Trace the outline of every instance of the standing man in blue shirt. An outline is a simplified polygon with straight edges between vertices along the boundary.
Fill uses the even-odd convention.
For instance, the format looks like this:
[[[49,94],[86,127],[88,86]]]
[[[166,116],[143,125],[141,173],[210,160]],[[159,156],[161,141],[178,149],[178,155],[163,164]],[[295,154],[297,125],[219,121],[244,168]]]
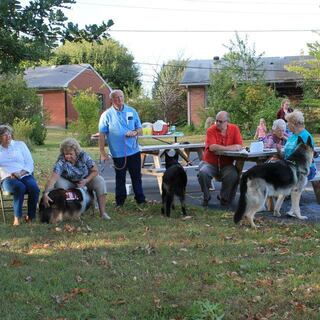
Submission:
[[[133,190],[135,195],[135,199],[139,205],[146,202],[142,187],[141,170],[141,163],[140,150],[138,142],[138,137],[142,132],[141,122],[137,111],[133,108],[124,104],[124,93],[120,90],[113,90],[110,94],[110,98],[112,102],[112,106],[101,114],[99,125],[99,145],[101,162],[107,160],[108,156],[105,150],[105,144],[106,138],[108,143],[110,152],[113,159],[116,177],[116,183],[115,198],[117,206],[123,206],[127,195],[126,190],[126,173],[128,169],[131,178]]]

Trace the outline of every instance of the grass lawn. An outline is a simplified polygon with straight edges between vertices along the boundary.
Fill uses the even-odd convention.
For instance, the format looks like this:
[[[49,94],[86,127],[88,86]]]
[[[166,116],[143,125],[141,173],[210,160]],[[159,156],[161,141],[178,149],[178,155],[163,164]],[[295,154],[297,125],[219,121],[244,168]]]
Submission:
[[[236,227],[232,221],[232,212],[207,210],[198,207],[188,208],[191,219],[181,219],[178,209],[169,220],[160,215],[160,204],[154,203],[142,207],[129,200],[122,210],[114,210],[112,193],[108,198],[107,210],[112,217],[112,221],[101,221],[96,211],[94,215],[87,213],[81,222],[66,222],[58,226],[35,224],[11,227],[12,213],[7,215],[8,224],[0,223],[1,281],[0,319],[154,319],[233,319],[320,319],[320,275],[319,270],[320,226],[316,224],[300,223],[284,224],[258,218],[259,230],[251,230],[246,223]],[[48,144],[33,150],[37,178],[42,188],[56,158],[60,141],[64,133],[51,130]],[[99,149],[95,148],[86,149],[97,159]]]

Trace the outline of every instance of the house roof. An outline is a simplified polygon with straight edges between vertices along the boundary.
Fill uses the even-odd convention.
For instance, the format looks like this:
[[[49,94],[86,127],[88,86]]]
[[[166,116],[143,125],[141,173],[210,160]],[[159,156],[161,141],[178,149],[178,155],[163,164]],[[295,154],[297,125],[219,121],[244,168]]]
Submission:
[[[110,88],[103,79],[97,72],[90,64],[73,64],[69,65],[63,65],[51,66],[28,68],[25,72],[24,78],[27,83],[28,87],[32,88],[43,89],[63,89],[68,88],[69,84],[73,80],[79,75],[86,70],[90,69],[95,72],[100,79]]]
[[[292,63],[296,61],[300,63],[312,59],[312,56],[286,56],[284,57],[261,57],[262,66],[261,69],[265,71],[264,75],[265,81],[271,83],[292,82],[296,82],[302,80],[302,76],[296,73],[290,72],[284,69],[284,66]],[[189,61],[182,80],[180,83],[182,85],[199,86],[204,85],[209,85],[210,81],[210,72],[219,70],[224,64],[224,59],[217,60],[213,59],[211,60],[193,60]]]

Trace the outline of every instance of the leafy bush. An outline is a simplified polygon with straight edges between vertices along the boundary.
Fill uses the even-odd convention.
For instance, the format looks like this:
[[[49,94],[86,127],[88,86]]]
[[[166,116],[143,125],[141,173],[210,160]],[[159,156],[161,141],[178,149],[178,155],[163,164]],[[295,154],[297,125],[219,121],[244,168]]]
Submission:
[[[224,313],[222,308],[220,304],[215,304],[211,302],[208,300],[202,300],[194,302],[191,308],[189,317],[188,315],[186,320],[222,320],[224,317]]]
[[[78,114],[78,119],[70,124],[70,130],[77,134],[80,142],[83,146],[87,146],[91,145],[91,135],[97,132],[98,129],[99,113],[100,102],[96,94],[90,90],[79,91],[76,96],[72,97],[72,102]]]
[[[33,144],[34,143],[36,145],[43,145],[47,135],[47,130],[45,126],[45,124],[44,117],[41,115],[34,115],[31,119],[31,121],[34,125],[30,138]]]
[[[31,138],[31,136],[35,126],[36,125],[29,120],[25,119],[21,119],[15,118],[13,122],[14,138],[17,140],[21,140],[23,141],[30,147],[32,143]]]
[[[29,119],[36,115],[41,113],[41,106],[39,97],[37,95],[35,90],[28,88],[26,83],[24,80],[22,75],[8,75],[0,77],[0,123],[7,123],[13,125],[14,118],[23,119]]]

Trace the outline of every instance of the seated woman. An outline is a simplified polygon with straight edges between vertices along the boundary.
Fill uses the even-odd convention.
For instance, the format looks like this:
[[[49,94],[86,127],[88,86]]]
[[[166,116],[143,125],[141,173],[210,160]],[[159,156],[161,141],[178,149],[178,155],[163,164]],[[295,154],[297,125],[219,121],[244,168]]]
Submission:
[[[280,147],[284,146],[288,138],[288,137],[285,131],[286,131],[286,124],[284,120],[282,119],[278,119],[273,122],[273,123],[271,132],[263,139],[264,147],[265,148],[276,148],[278,144]]]
[[[21,223],[23,203],[25,194],[28,194],[28,206],[26,220],[28,223],[36,218],[36,211],[40,190],[34,177],[33,178],[34,163],[30,152],[26,144],[22,141],[12,140],[13,130],[9,125],[0,125],[0,170],[1,186],[3,190],[13,194],[13,202],[14,220],[13,225],[17,226]]]
[[[58,188],[68,189],[77,187],[80,188],[86,186],[89,190],[93,190],[95,193],[97,198],[100,215],[102,219],[111,219],[106,212],[105,214],[106,194],[106,187],[104,179],[98,174],[98,170],[96,165],[90,156],[82,150],[77,140],[71,138],[67,138],[60,144],[60,154],[54,166],[52,174],[45,187],[44,198],[43,197],[45,206],[49,206],[49,202],[52,201],[48,195],[51,189]]]
[[[297,146],[298,142],[298,137],[300,136],[305,144],[310,136],[312,143],[313,147],[315,146],[313,136],[305,129],[304,118],[303,114],[300,110],[295,110],[291,113],[287,113],[286,117],[288,128],[293,134],[289,137],[284,147],[284,154],[285,160],[293,153]],[[308,176],[308,180],[313,179],[317,172],[314,160],[311,165],[309,174]]]

